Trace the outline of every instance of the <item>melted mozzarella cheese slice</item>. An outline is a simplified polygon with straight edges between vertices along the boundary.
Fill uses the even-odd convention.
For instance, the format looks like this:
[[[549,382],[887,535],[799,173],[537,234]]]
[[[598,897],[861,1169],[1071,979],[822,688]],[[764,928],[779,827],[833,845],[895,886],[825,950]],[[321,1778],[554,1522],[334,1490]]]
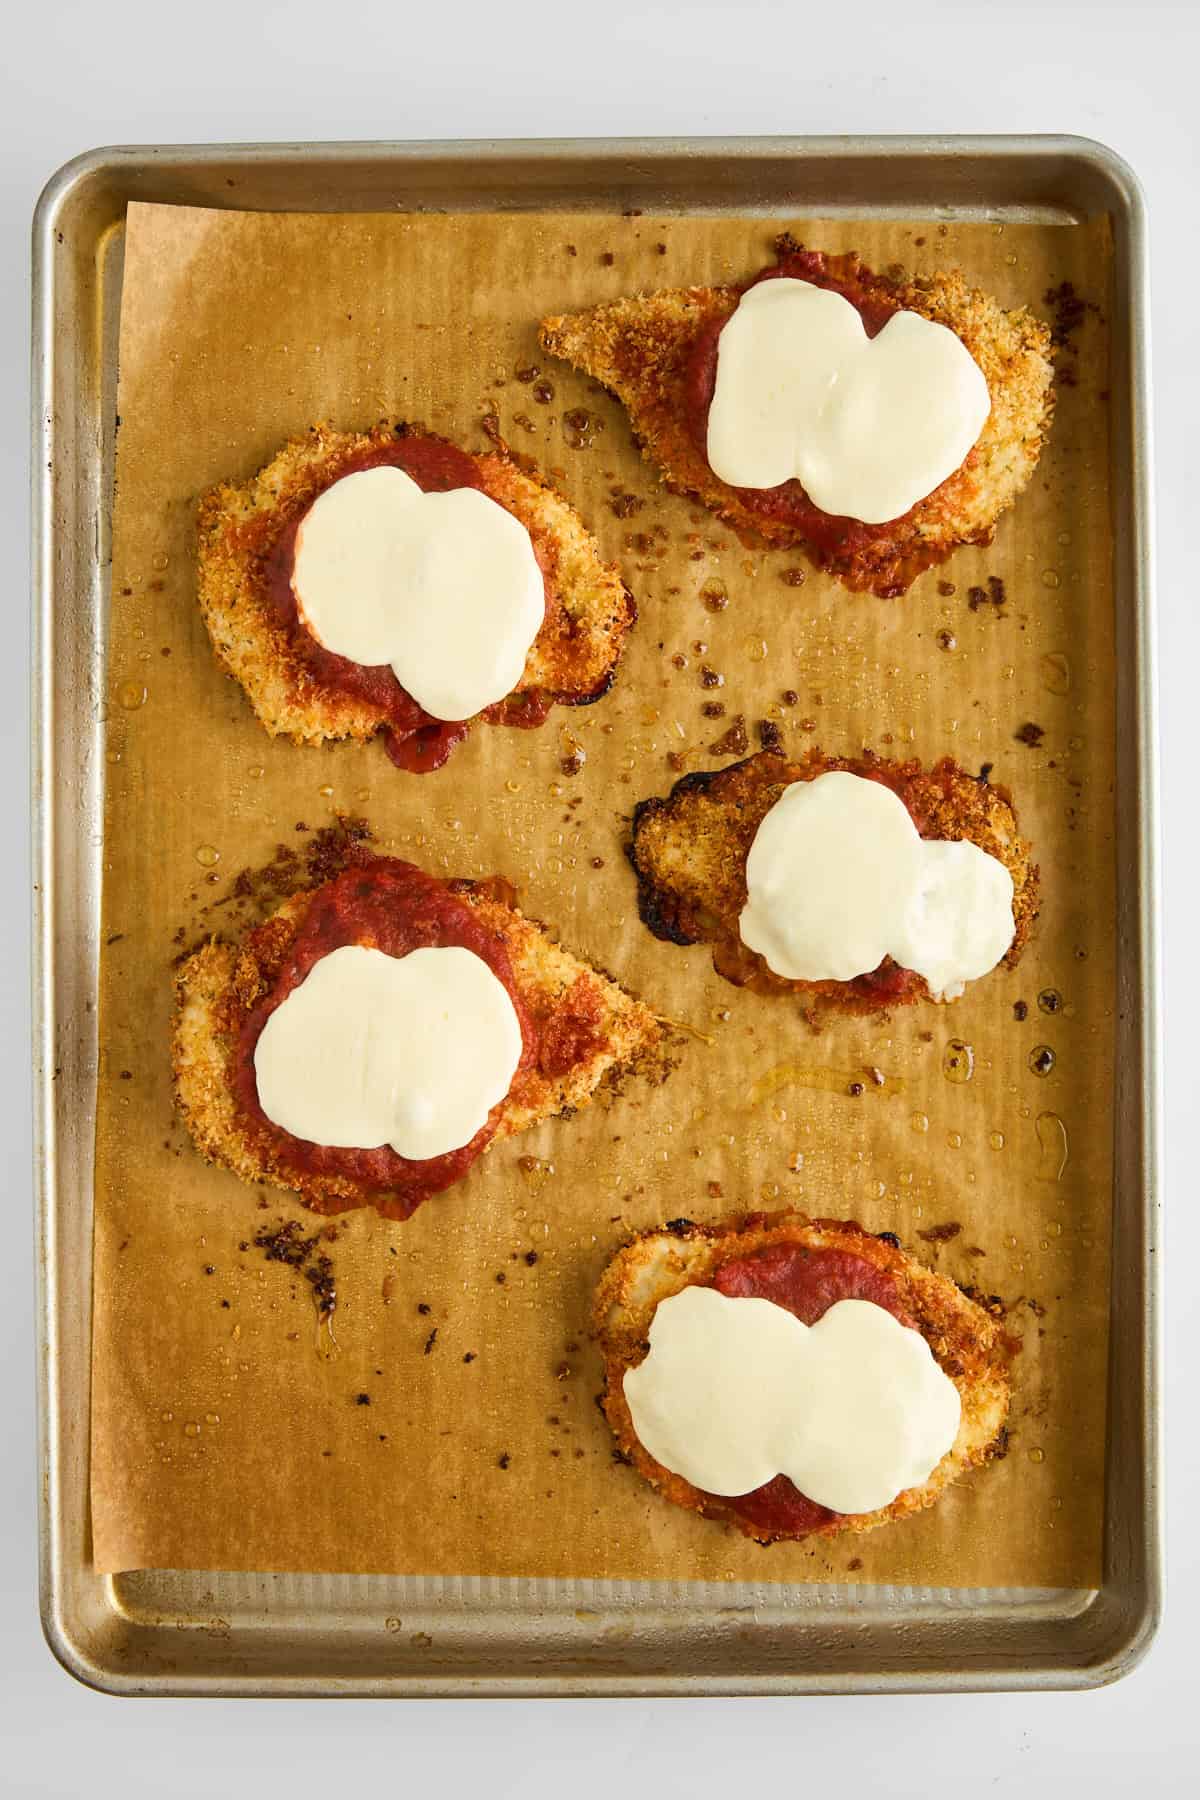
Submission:
[[[660,1303],[650,1326],[648,1356],[624,1375],[624,1391],[637,1437],[657,1462],[705,1491],[722,1497],[747,1494],[782,1473],[808,1498],[841,1513],[868,1513],[886,1506],[906,1489],[923,1484],[956,1440],[962,1410],[957,1388],[935,1362],[925,1338],[870,1301],[839,1300],[811,1327],[765,1298],[724,1296],[714,1289],[692,1286]]]
[[[978,439],[991,409],[985,376],[955,332],[908,310],[895,313],[874,338],[868,338],[859,312],[841,294],[782,276],[749,288],[721,332],[707,435],[707,459],[717,477],[735,486],[768,490],[796,477],[814,504],[828,513],[877,524],[899,518],[955,472]]]
[[[839,770],[790,785],[761,821],[746,862],[747,901],[739,919],[740,938],[780,976],[798,980],[849,980],[875,970],[887,955],[924,977],[934,998],[957,998],[966,983],[994,969],[1011,944],[1014,931],[1012,876],[1002,862],[969,842],[923,841],[899,797],[880,783]]]
[[[324,955],[268,1018],[256,1045],[254,1059],[259,1101],[268,1119],[294,1136],[323,1146],[366,1149],[388,1146],[409,1160],[427,1160],[468,1145],[509,1089],[523,1050],[520,1024],[508,991],[481,957],[461,947],[421,948],[397,959],[373,948],[350,945]]]
[[[292,587],[302,619],[321,645],[365,666],[390,664],[401,686],[435,719],[461,722],[507,696],[518,685],[545,614],[545,588],[529,534],[516,518],[482,492],[468,487],[426,494],[402,469],[383,466],[345,476],[322,493],[303,517],[296,538]]]

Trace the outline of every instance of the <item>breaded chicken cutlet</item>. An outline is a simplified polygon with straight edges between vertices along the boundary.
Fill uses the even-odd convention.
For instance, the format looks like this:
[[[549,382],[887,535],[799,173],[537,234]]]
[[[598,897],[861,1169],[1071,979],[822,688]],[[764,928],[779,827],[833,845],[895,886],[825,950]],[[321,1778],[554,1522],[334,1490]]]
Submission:
[[[680,945],[709,944],[716,971],[730,981],[765,993],[794,994],[814,1022],[826,1011],[872,1015],[931,996],[924,978],[887,958],[877,970],[848,981],[800,981],[779,976],[741,940],[738,921],[747,898],[746,861],[761,821],[791,784],[838,770],[882,782],[900,797],[923,839],[968,840],[1004,864],[1013,880],[1014,934],[1003,965],[1013,967],[1023,951],[1039,908],[1039,871],[1021,834],[1008,790],[968,774],[947,757],[927,771],[915,760],[893,763],[866,752],[859,758],[834,757],[815,747],[796,763],[767,750],[720,770],[691,773],[678,781],[667,797],[645,799],[635,807],[627,853],[637,876],[639,915],[656,937]]]
[[[815,508],[795,479],[771,489],[736,488],[715,476],[706,455],[707,412],[715,384],[718,336],[749,284],[671,289],[602,304],[580,313],[545,318],[539,332],[543,348],[601,383],[623,403],[645,458],[659,468],[670,490],[695,497],[749,540],[777,548],[803,547],[814,564],[837,576],[847,587],[889,598],[904,592],[920,572],[942,561],[961,545],[990,543],[998,519],[1026,486],[1041,453],[1054,409],[1050,328],[1024,309],[1007,311],[956,272],[902,278],[876,274],[851,253],[836,255],[806,249],[785,233],[774,241],[779,264],[769,272],[836,290],[858,308],[869,334],[899,310],[917,313],[955,332],[977,363],[987,383],[992,409],[979,439],[959,468],[901,518],[876,526],[830,515]]]
[[[177,1105],[201,1154],[250,1182],[265,1182],[297,1191],[312,1210],[329,1215],[369,1204],[387,1218],[406,1219],[423,1200],[457,1180],[484,1149],[554,1116],[571,1117],[603,1088],[618,1089],[627,1073],[661,1081],[672,1067],[667,1030],[647,1006],[553,941],[545,929],[518,911],[513,890],[503,880],[442,882],[405,863],[359,851],[340,875],[290,896],[273,915],[232,944],[210,940],[178,968],[171,1052]],[[322,954],[346,942],[379,946],[392,955],[449,942],[464,943],[487,957],[509,991],[522,1024],[524,1051],[512,1083],[479,1134],[462,1150],[425,1162],[408,1161],[389,1148],[330,1149],[297,1139],[267,1118],[259,1106],[253,1053],[266,1018]],[[386,933],[392,923],[406,934],[403,949],[390,948]]]
[[[853,1222],[807,1218],[804,1214],[755,1212],[707,1226],[684,1219],[637,1237],[614,1257],[598,1283],[593,1306],[593,1330],[603,1356],[606,1386],[601,1403],[621,1454],[656,1491],[674,1504],[729,1525],[762,1544],[872,1530],[927,1508],[968,1469],[1004,1454],[1010,1393],[1009,1363],[1016,1347],[998,1318],[950,1281],[905,1254],[891,1234],[872,1235]],[[644,1360],[655,1311],[664,1300],[696,1285],[774,1300],[811,1326],[839,1298],[868,1298],[923,1334],[937,1364],[958,1390],[962,1413],[955,1441],[923,1485],[905,1490],[881,1510],[846,1516],[812,1502],[781,1474],[749,1495],[730,1498],[708,1494],[655,1460],[638,1440],[623,1384],[626,1373]]]
[[[199,504],[199,604],[219,665],[240,684],[267,731],[310,746],[345,737],[364,741],[383,729],[394,761],[417,773],[438,768],[471,724],[436,722],[406,694],[389,665],[367,667],[327,650],[304,628],[290,580],[297,527],[316,499],[343,476],[388,464],[402,469],[428,491],[476,485],[527,528],[546,588],[546,615],[512,694],[480,715],[493,725],[538,726],[551,704],[582,705],[600,699],[611,685],[637,608],[617,569],[606,562],[577,514],[544,480],[516,464],[503,450],[471,455],[439,438],[399,425],[382,424],[365,433],[340,432],[322,424],[287,444],[247,483],[224,482],[205,494]]]

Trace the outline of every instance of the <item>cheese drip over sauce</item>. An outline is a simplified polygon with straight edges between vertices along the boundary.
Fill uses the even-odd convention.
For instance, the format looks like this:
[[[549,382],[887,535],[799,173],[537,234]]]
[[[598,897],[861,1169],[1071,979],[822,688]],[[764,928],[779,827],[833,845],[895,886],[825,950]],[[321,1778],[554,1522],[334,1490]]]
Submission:
[[[463,721],[510,694],[522,677],[528,652],[545,618],[545,588],[529,534],[516,518],[486,495],[471,487],[426,493],[403,470],[386,465],[343,477],[319,496],[301,522],[296,537],[292,587],[303,623],[326,649],[366,666],[390,664],[400,684],[433,719]]]
[[[461,947],[421,948],[397,959],[370,947],[348,945],[325,955],[268,1018],[256,1044],[254,1060],[259,1102],[268,1119],[294,1136],[326,1147],[373,1149],[388,1145],[409,1160],[428,1160],[467,1145],[508,1092],[522,1053],[521,1027],[507,990],[481,958]]]
[[[708,417],[707,456],[715,475],[735,486],[767,490],[795,477],[822,511],[876,525],[901,517],[955,472],[975,444],[991,409],[984,374],[955,332],[908,310],[894,314],[874,338],[868,338],[859,312],[841,294],[784,276],[754,285],[744,295],[719,336],[715,387]]]
[[[1013,881],[1004,863],[968,841],[923,840],[899,797],[880,783],[839,771],[791,784],[761,821],[746,862],[747,901],[739,920],[740,937],[776,974],[792,980],[847,980],[876,970],[886,956],[923,977],[935,999],[957,999],[967,982],[990,972],[1005,954],[1014,936]]]
[[[657,1462],[710,1494],[729,1497],[749,1493],[782,1473],[806,1496],[841,1514],[867,1513],[886,1506],[906,1489],[923,1484],[956,1440],[962,1408],[956,1386],[938,1367],[923,1336],[869,1300],[839,1300],[811,1328],[768,1299],[724,1296],[714,1289],[692,1286],[660,1303],[650,1327],[648,1357],[624,1376],[624,1391],[637,1437]]]

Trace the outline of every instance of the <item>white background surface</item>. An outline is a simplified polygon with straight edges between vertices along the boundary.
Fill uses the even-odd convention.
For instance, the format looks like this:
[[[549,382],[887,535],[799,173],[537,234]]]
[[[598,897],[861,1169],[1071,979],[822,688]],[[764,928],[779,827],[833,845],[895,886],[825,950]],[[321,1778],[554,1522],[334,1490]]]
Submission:
[[[986,5],[879,0],[693,5],[627,0],[359,5],[342,0],[20,3],[8,13],[0,69],[0,304],[0,482],[6,633],[0,660],[0,841],[5,847],[0,982],[4,1027],[0,1123],[8,1173],[0,1353],[10,1418],[0,1470],[0,1791],[23,1795],[242,1796],[376,1788],[492,1795],[646,1793],[663,1782],[712,1795],[729,1787],[913,1796],[959,1784],[1041,1797],[1067,1786],[1090,1795],[1194,1793],[1200,1717],[1195,1678],[1200,1496],[1196,1185],[1188,1148],[1198,1094],[1193,1040],[1200,982],[1183,933],[1196,917],[1195,685],[1200,641],[1195,554],[1197,387],[1197,68],[1200,10],[1188,0]],[[1081,1695],[876,1700],[554,1703],[117,1702],[77,1687],[49,1658],[36,1618],[31,1322],[25,844],[28,221],[41,184],[69,156],[98,144],[228,140],[845,132],[1075,132],[1107,141],[1133,164],[1148,191],[1154,263],[1167,972],[1167,1209],[1170,1558],[1166,1623],[1145,1665],[1118,1687]]]

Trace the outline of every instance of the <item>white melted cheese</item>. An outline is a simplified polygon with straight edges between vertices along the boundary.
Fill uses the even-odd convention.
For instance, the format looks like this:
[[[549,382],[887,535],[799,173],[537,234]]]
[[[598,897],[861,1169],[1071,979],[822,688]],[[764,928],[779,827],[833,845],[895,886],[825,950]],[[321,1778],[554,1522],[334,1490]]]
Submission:
[[[859,312],[842,294],[787,277],[763,281],[747,290],[719,337],[715,386],[708,419],[707,461],[719,478],[740,488],[771,489],[795,477],[815,504],[828,513],[876,524],[896,519],[939,486],[959,467],[978,439],[991,408],[985,376],[955,332],[908,310],[895,313],[874,338],[868,338]]]
[[[956,1440],[962,1410],[958,1390],[937,1365],[923,1336],[870,1301],[837,1301],[812,1328],[769,1299],[724,1296],[713,1288],[689,1287],[659,1304],[651,1324],[648,1356],[624,1377],[624,1391],[637,1437],[657,1462],[707,1492],[728,1497],[746,1494],[782,1473],[809,1499],[843,1514],[868,1513],[886,1506],[904,1490],[923,1484]]]
[[[529,534],[514,516],[476,488],[426,493],[402,470],[384,466],[344,476],[319,496],[302,520],[296,538],[292,587],[302,619],[323,647],[363,665],[390,664],[402,686],[432,718],[453,722],[467,719],[511,693],[522,677],[528,653],[543,623],[546,591]]]
[[[763,956],[774,973],[789,979],[846,981],[875,970],[886,955],[924,977],[934,998],[956,999],[966,982],[988,973],[1008,951],[1014,931],[1012,876],[1002,862],[970,842],[923,841],[901,799],[880,783],[839,770],[790,785],[761,821],[746,862],[747,901],[738,921],[742,941]]]
[[[259,1101],[267,1117],[292,1135],[324,1146],[369,1149],[388,1146],[409,1160],[426,1160],[466,1146],[508,1092],[523,1049],[519,1020],[506,988],[482,959],[464,947],[420,948],[398,959],[373,948],[350,945],[324,955],[269,1017],[257,1042],[254,1059]]]

